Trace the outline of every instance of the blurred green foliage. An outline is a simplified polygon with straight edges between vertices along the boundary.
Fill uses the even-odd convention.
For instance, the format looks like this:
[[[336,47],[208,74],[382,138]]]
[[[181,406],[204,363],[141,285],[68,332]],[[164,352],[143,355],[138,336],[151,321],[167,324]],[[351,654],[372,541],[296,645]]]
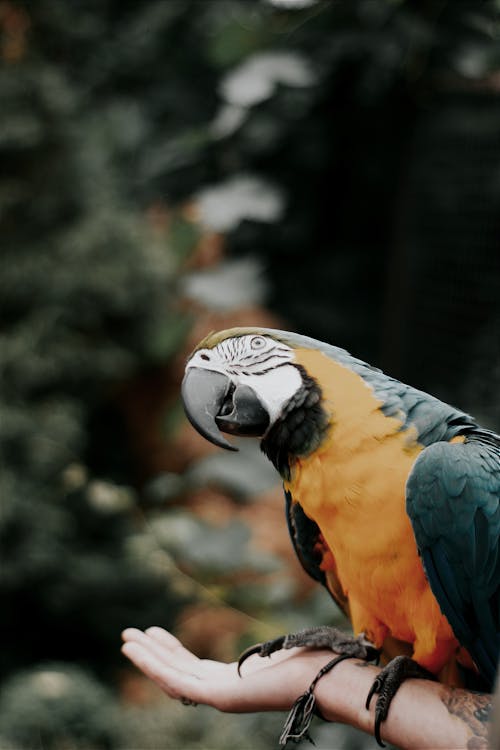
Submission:
[[[263,299],[293,327],[346,347],[406,378],[475,409],[491,424],[500,419],[498,329],[500,293],[499,219],[500,109],[498,104],[499,2],[424,2],[372,0],[275,4],[269,0],[147,0],[140,2],[77,0],[11,0],[0,4],[0,222],[2,261],[0,280],[0,541],[3,644],[1,655],[0,745],[11,748],[216,747],[268,747],[276,735],[275,718],[222,719],[204,710],[187,714],[182,707],[124,708],[110,690],[117,680],[120,629],[131,624],[172,626],[185,601],[213,595],[285,628],[336,617],[327,597],[313,598],[301,609],[292,605],[293,581],[257,578],[279,566],[274,557],[255,559],[245,526],[235,521],[222,530],[177,508],[166,508],[205,483],[219,486],[238,503],[252,503],[251,476],[268,481],[249,456],[237,470],[219,459],[194,466],[186,476],[151,476],[143,492],[116,393],[134,376],[168,364],[184,342],[191,323],[176,303],[182,292],[229,311],[241,299]],[[231,263],[220,268],[218,284],[187,271],[185,262],[205,230],[224,232]],[[190,200],[198,210],[196,223],[180,212],[170,216],[167,229],[156,226],[151,214]],[[363,745],[336,728],[325,743]],[[178,404],[164,417],[170,433],[179,421]],[[252,584],[235,580],[244,568],[258,576]],[[177,565],[199,582],[193,585]],[[258,268],[266,283],[252,277]],[[257,257],[260,265],[240,265]]]
[[[60,750],[67,746],[84,750],[115,747],[120,738],[115,721],[109,721],[117,707],[112,694],[97,680],[81,669],[63,664],[51,663],[41,668],[19,673],[7,683],[0,701],[1,746],[7,748],[44,748],[48,750]]]
[[[97,672],[106,673],[118,660],[119,628],[138,619],[145,625],[153,617],[170,624],[179,603],[161,576],[127,553],[124,542],[134,529],[135,494],[128,488],[125,503],[115,482],[133,480],[134,470],[128,463],[123,427],[111,399],[113,385],[172,353],[167,340],[159,352],[157,332],[168,330],[175,345],[174,330],[184,323],[170,309],[177,265],[165,242],[157,240],[129,196],[122,164],[123,150],[133,146],[133,137],[117,127],[119,111],[85,80],[85,66],[76,65],[79,45],[91,45],[103,20],[89,8],[83,12],[81,25],[65,15],[66,4],[47,2],[24,11],[13,6],[11,12],[29,13],[29,39],[22,60],[3,64],[0,79],[4,109],[1,128],[2,197],[1,347],[0,437],[2,454],[2,512],[0,532],[4,633],[13,646],[2,651],[2,673],[43,658],[89,661]],[[73,48],[63,31],[70,26],[78,37]],[[108,505],[101,502],[107,491]]]
[[[117,88],[106,94],[102,63],[93,68],[93,52],[109,33],[107,11],[84,3],[72,8],[59,1],[1,5],[4,59],[0,73],[2,112],[0,123],[2,270],[0,278],[0,401],[1,495],[0,535],[3,648],[0,659],[3,679],[17,669],[56,660],[82,665],[94,674],[60,672],[75,694],[52,702],[50,712],[43,700],[35,701],[36,677],[14,677],[3,686],[0,731],[5,741],[28,746],[41,742],[46,747],[78,742],[80,747],[112,747],[116,741],[112,726],[106,727],[104,690],[95,677],[116,678],[121,630],[132,623],[144,627],[155,621],[171,627],[184,597],[150,559],[136,554],[128,541],[137,532],[139,502],[132,486],[136,474],[115,397],[118,385],[139,371],[167,360],[185,337],[186,323],[172,307],[179,260],[160,234],[153,232],[130,187],[131,157],[149,127],[143,104],[122,97]],[[26,38],[17,40],[19,58],[14,56],[12,36],[24,31]],[[130,46],[119,44],[115,49],[130,53]]]

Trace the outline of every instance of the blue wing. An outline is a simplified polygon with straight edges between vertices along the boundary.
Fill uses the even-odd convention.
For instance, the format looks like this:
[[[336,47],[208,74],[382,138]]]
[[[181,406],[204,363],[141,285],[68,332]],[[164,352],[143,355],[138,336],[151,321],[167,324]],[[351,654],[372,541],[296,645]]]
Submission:
[[[470,653],[488,690],[493,687],[500,650],[500,437],[489,431],[477,429],[466,437],[464,443],[438,442],[426,448],[417,459],[407,483],[407,512],[412,522],[417,544],[431,588],[457,639]]]

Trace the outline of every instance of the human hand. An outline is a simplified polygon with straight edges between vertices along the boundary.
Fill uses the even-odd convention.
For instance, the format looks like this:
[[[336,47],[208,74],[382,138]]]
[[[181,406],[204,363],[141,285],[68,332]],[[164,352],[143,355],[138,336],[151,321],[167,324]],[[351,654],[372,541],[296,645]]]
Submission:
[[[241,678],[238,674],[236,661],[228,664],[199,658],[184,647],[177,638],[161,628],[153,627],[145,631],[130,629],[124,630],[122,650],[125,656],[172,698],[192,703],[203,703],[225,712],[288,711],[299,696],[305,692],[321,668],[335,656],[332,651],[312,650],[297,648],[275,652],[268,659],[253,655],[243,665]],[[448,687],[427,680],[419,679],[405,682],[395,697],[383,729],[384,739],[400,747],[415,750],[446,748],[488,748],[488,708],[491,704],[491,696]],[[373,734],[374,719],[373,706],[368,711],[365,706],[366,697],[379,668],[352,659],[340,662],[318,682],[314,692],[321,715],[327,720],[348,723],[368,733]]]
[[[237,672],[237,662],[225,663],[199,658],[189,651],[173,635],[158,627],[153,627],[143,632],[133,628],[125,630],[122,635],[124,642],[122,649],[124,655],[171,697],[186,702],[206,704],[225,712],[247,712],[281,710],[289,710],[298,696],[306,690],[321,667],[332,658],[332,651],[312,651],[300,648],[279,651],[266,658],[252,657],[244,663],[241,678]]]

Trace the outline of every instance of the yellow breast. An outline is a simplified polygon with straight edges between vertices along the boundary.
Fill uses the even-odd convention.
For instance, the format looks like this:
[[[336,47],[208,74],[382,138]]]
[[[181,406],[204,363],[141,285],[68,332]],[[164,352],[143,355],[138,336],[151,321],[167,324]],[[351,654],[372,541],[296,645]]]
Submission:
[[[415,429],[403,430],[401,421],[384,415],[372,390],[360,376],[317,351],[301,350],[296,358],[321,385],[326,408],[332,415],[330,431],[322,446],[310,456],[298,460],[293,469],[290,482],[285,483],[293,498],[318,525],[330,550],[341,587],[348,598],[354,632],[364,632],[380,646],[388,635],[413,645],[420,662],[437,672],[456,645],[450,628],[429,588],[418,554],[412,528],[405,507],[405,485],[412,466],[423,447],[417,443]]]

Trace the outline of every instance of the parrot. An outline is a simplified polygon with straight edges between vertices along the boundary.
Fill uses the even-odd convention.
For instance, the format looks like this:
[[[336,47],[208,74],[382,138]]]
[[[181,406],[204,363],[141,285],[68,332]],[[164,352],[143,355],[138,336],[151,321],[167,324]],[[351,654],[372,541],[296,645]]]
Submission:
[[[252,647],[241,655],[239,665],[252,653],[267,656],[277,649],[296,646],[329,647],[337,653],[369,660],[380,656],[382,665],[365,703],[375,698],[374,735],[382,747],[381,730],[394,695],[406,678],[430,678],[445,684],[490,692],[494,683],[500,648],[500,435],[479,425],[470,415],[422,391],[398,381],[340,348],[297,333],[251,326],[211,333],[201,341],[187,361],[181,392],[186,416],[197,431],[210,442],[229,451],[238,449],[225,435],[259,438],[261,449],[282,477],[287,525],[297,557],[310,577],[324,586],[351,623],[353,638],[330,626],[315,626]]]

